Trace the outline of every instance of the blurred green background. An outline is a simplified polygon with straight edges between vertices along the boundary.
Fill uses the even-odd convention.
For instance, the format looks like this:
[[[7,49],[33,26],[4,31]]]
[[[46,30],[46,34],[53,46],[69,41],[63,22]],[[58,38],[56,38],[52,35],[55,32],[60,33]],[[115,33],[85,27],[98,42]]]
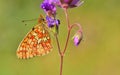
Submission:
[[[63,75],[120,75],[120,4],[120,0],[83,0],[86,2],[80,7],[72,9],[69,9],[69,14],[70,22],[71,24],[77,22],[81,24],[83,29],[84,35],[83,41],[81,43],[78,47],[74,46],[72,39],[70,39],[69,44],[69,46],[65,55],[64,60]],[[36,57],[32,59],[27,60],[23,60],[17,59],[16,52],[16,50],[20,42],[26,34],[37,22],[38,21],[35,21],[27,22],[27,26],[23,25],[25,24],[20,21],[27,19],[31,19],[38,18],[40,13],[41,14],[45,15],[43,11],[40,7],[41,0],[35,0],[37,1],[29,0],[0,0],[0,75],[59,75],[59,61],[60,61],[58,52],[56,42],[53,36],[54,35],[51,35],[53,46],[53,51],[49,54],[45,56],[41,57]],[[61,21],[59,38],[62,50],[64,48],[64,44],[66,35],[67,34],[65,18],[62,8],[58,8],[57,11],[57,16]],[[74,28],[72,32],[71,37],[73,36],[77,28]]]

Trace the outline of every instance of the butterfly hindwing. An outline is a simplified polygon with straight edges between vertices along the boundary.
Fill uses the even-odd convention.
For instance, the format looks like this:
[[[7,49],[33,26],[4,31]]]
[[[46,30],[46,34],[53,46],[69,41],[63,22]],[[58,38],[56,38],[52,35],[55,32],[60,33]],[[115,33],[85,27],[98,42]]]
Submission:
[[[41,56],[47,54],[51,51],[52,48],[51,41],[49,33],[45,28],[44,26],[46,26],[44,24],[46,23],[41,23],[43,22],[40,23],[33,27],[31,31],[27,34],[20,44],[17,50],[17,54],[18,58],[26,59],[27,58],[31,58],[35,56]]]

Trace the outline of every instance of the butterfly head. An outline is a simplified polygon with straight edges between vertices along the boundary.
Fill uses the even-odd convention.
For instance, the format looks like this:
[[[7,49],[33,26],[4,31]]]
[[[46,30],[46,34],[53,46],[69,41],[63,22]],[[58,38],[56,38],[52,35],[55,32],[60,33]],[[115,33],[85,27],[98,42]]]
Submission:
[[[43,15],[40,15],[39,20],[38,18],[38,23],[45,22],[45,17],[44,19]]]

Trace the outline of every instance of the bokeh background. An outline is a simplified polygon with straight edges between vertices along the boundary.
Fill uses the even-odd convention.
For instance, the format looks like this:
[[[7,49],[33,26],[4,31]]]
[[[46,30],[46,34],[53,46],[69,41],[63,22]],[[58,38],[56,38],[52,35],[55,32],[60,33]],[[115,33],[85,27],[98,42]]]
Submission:
[[[120,4],[120,0],[85,0],[84,4],[80,7],[72,9],[69,9],[69,13],[70,23],[72,24],[77,22],[81,24],[83,29],[84,35],[83,41],[81,43],[78,47],[74,46],[72,39],[72,37],[74,34],[77,28],[73,29],[67,50],[64,59],[63,75],[120,75]],[[39,17],[39,13],[45,15],[43,11],[40,7],[41,0],[34,0],[36,1],[30,0],[0,0],[0,75],[59,75],[59,64],[60,58],[58,52],[56,43],[55,39],[51,33],[52,42],[53,46],[53,51],[49,54],[45,56],[40,57],[36,57],[32,59],[26,60],[21,60],[17,58],[16,54],[16,50],[20,42],[26,34],[37,22],[38,21],[34,21],[28,22],[26,27],[21,21],[27,19],[34,19]],[[59,37],[60,42],[62,50],[64,47],[65,39],[67,32],[65,18],[65,16],[62,9],[58,7],[57,12],[57,16],[61,21]]]

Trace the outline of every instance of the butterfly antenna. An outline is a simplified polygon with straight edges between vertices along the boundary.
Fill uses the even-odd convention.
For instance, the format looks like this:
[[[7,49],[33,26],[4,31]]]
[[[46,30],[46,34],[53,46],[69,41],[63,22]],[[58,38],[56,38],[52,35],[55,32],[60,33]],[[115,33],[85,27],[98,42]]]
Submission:
[[[34,18],[36,19],[24,20],[21,21],[26,24],[25,25],[25,26],[28,25],[24,22],[34,21],[38,20],[38,18]]]
[[[22,22],[34,21],[39,19],[37,18],[29,20],[22,20]]]

